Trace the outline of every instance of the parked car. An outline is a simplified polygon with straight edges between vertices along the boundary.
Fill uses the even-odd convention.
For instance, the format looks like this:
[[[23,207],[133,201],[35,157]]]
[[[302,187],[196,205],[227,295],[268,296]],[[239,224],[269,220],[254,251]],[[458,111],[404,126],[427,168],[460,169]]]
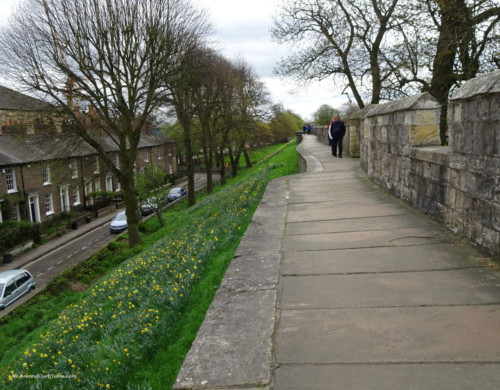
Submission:
[[[156,211],[158,206],[158,203],[155,197],[151,197],[153,198],[149,198],[141,204],[141,212],[143,216],[149,215],[150,214]]]
[[[117,214],[113,219],[110,224],[109,229],[111,233],[118,233],[122,232],[128,228],[127,219],[125,212],[126,211],[122,211]]]
[[[36,287],[36,282],[34,278],[30,273],[30,272],[24,269],[12,270],[0,273],[0,310],[4,309],[11,304],[25,295]]]
[[[168,195],[168,201],[171,202],[182,197],[183,196],[187,194],[187,189],[184,187],[176,187],[172,189],[171,189]]]

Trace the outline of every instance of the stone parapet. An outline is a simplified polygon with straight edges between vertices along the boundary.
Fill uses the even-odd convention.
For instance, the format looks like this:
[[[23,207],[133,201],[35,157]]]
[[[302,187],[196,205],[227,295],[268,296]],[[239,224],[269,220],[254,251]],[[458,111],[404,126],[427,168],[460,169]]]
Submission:
[[[491,254],[500,255],[500,70],[469,81],[463,85],[450,100],[448,115],[449,125],[449,147],[440,147],[439,130],[439,104],[428,94],[422,94],[387,104],[369,107],[354,117],[359,118],[361,166],[376,183],[420,210],[433,216],[452,231],[464,237]]]

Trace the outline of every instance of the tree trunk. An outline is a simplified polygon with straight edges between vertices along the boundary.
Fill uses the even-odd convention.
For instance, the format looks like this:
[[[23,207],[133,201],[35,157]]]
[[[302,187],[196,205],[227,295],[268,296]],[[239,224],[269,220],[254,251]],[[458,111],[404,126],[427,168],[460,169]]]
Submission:
[[[439,31],[439,36],[436,49],[436,54],[433,64],[433,73],[429,93],[441,104],[440,125],[440,131],[441,143],[444,145],[446,141],[447,123],[447,108],[450,91],[455,81],[454,70],[454,63],[458,48],[458,37],[460,33],[464,12],[467,12],[466,7],[462,0],[444,0],[436,4],[440,4],[441,24]]]
[[[220,148],[219,155],[220,167],[221,185],[225,185],[226,184],[225,171],[224,151],[224,147],[222,145]]]
[[[251,168],[252,166],[252,164],[249,157],[246,147],[244,146],[245,145],[241,146],[242,151],[245,159],[247,168]]]
[[[231,160],[232,176],[233,178],[237,176],[238,172],[239,160],[241,155],[241,151],[242,150],[238,149],[233,157],[231,152],[230,155]]]
[[[137,209],[138,204],[136,190],[135,191],[133,176],[130,176],[123,180],[121,184],[122,188],[122,192],[124,196],[126,213],[127,219],[128,230],[129,244],[129,248],[132,248],[136,245],[142,242],[140,237],[138,223],[139,225],[139,213]]]
[[[193,153],[191,141],[191,137],[190,124],[186,122],[183,127],[184,131],[184,143],[186,150],[186,161],[188,184],[188,205],[192,206],[196,203],[194,181],[194,166]]]

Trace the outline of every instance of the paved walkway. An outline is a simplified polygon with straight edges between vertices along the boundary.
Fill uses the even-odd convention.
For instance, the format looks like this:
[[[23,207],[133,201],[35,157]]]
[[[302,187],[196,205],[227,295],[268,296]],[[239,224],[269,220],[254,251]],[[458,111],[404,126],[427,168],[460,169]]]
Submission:
[[[239,248],[178,377],[175,389],[264,388],[279,390],[343,389],[450,389],[498,389],[500,382],[500,276],[488,266],[488,261],[471,247],[407,205],[381,191],[369,181],[359,167],[359,160],[334,158],[328,149],[309,134],[299,146],[308,166],[308,172],[276,180],[271,183]]]

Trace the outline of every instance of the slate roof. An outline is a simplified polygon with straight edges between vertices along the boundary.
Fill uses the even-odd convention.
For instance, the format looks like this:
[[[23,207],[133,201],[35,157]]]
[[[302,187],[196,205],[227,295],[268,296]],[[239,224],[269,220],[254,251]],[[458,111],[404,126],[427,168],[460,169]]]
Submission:
[[[0,110],[25,110],[33,111],[45,110],[53,107],[48,103],[43,101],[15,91],[0,85]]]
[[[13,135],[0,135],[0,165],[16,165],[57,159],[74,158],[97,154],[95,150],[71,133],[58,133],[54,134],[42,134],[25,136]],[[28,96],[0,85],[0,110],[23,110],[33,111],[44,110],[54,107],[48,103]],[[144,132],[141,136],[138,149],[176,142],[161,135]],[[94,136],[102,146],[109,152],[118,151],[118,147],[109,136]]]
[[[27,137],[8,135],[0,135],[0,166],[11,165],[16,165],[57,159],[74,158],[97,154],[95,150],[85,143],[71,134],[58,133],[49,135],[46,134],[34,135]],[[142,133],[138,149],[161,145],[167,143],[175,143],[175,141],[166,138],[158,134],[154,134]],[[118,151],[118,147],[109,137],[99,136],[98,141],[108,152]]]

